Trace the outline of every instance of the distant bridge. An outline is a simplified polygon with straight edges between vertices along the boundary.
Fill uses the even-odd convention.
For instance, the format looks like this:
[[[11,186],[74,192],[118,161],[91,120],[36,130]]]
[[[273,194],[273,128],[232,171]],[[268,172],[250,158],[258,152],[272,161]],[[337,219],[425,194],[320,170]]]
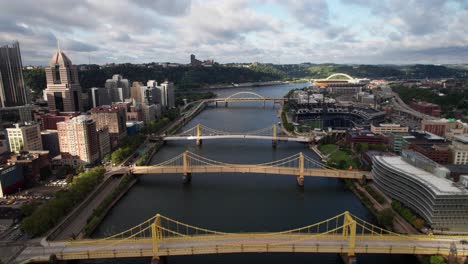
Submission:
[[[299,136],[296,137],[292,136],[278,135],[277,129],[277,125],[253,131],[245,132],[229,132],[218,130],[211,128],[205,126],[201,124],[197,124],[197,125],[191,128],[179,133],[175,135],[167,136],[163,137],[163,141],[188,140],[195,140],[198,146],[202,144],[202,140],[207,139],[254,139],[271,140],[274,147],[276,146],[277,142],[282,141],[308,143],[313,141],[313,139],[309,137],[305,137]]]
[[[460,241],[467,238],[462,236],[408,235],[395,233],[373,225],[348,212],[338,215],[317,223],[289,230],[276,232],[248,232],[231,233],[215,231],[186,224],[158,214],[138,225],[120,233],[104,238],[70,241],[52,241],[44,243],[40,246],[27,246],[16,259],[16,263],[41,262],[56,260],[71,260],[138,257],[152,257],[156,261],[167,256],[210,254],[243,253],[301,252],[306,253],[341,253],[347,257],[347,262],[352,263],[356,254],[408,254],[468,256],[468,248]],[[278,218],[287,219],[287,213],[278,212]],[[232,221],[243,221],[241,215]]]
[[[206,99],[205,102],[208,103],[215,103],[216,107],[219,103],[225,103],[223,104],[227,107],[229,102],[263,102],[264,107],[266,103],[267,102],[280,103],[288,100],[287,98],[283,98],[265,97],[261,95],[254,92],[244,91],[243,92],[239,92],[231,95],[225,98],[218,98]]]

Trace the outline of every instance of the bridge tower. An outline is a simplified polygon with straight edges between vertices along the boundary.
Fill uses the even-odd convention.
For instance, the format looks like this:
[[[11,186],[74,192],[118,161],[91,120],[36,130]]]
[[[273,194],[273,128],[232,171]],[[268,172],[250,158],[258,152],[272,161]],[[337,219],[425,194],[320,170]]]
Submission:
[[[304,156],[302,152],[300,152],[299,155],[299,175],[297,176],[297,180],[298,186],[303,187],[304,185]]]
[[[189,160],[189,152],[187,151],[186,150],[183,154],[183,180],[184,184],[186,184],[190,183],[191,179],[191,174],[189,171],[189,165],[190,167]]]
[[[277,127],[275,123],[273,126],[273,135],[272,135],[274,139],[272,140],[272,144],[273,148],[276,148],[277,144]]]
[[[345,264],[355,264],[357,260],[355,254],[356,231],[356,222],[348,211],[347,210],[344,214],[343,227],[342,233],[343,237],[347,237],[349,241],[348,252],[347,254],[341,254],[341,256]]]
[[[151,229],[152,249],[153,255],[152,262],[150,263],[159,264],[163,264],[167,263],[167,259],[163,256],[159,256],[158,251],[159,253],[158,242],[163,239],[162,234],[162,232],[160,228],[161,226],[161,218],[160,214],[157,214],[154,223],[151,224]]]
[[[197,146],[201,146],[202,144],[202,139],[200,138],[202,135],[201,125],[199,124],[197,124],[196,129],[196,142]]]

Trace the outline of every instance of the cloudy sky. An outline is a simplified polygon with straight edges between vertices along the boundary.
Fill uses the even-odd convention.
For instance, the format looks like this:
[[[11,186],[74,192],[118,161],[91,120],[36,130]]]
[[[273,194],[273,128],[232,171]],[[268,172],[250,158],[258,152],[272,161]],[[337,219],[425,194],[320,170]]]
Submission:
[[[103,64],[109,62],[169,62],[189,63],[189,54],[194,53],[201,59],[211,58],[219,62],[246,62],[299,63],[303,62],[322,63],[326,62],[345,63],[468,63],[468,0],[247,0],[47,0],[0,0],[0,42],[15,40],[20,42],[24,65],[46,65],[57,47],[57,38],[62,48],[75,64],[90,63]]]

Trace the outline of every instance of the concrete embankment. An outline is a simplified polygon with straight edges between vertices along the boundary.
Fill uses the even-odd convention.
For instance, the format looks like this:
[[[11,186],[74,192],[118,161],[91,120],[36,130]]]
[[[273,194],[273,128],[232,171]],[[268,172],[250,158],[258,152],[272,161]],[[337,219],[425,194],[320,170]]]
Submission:
[[[325,155],[318,149],[317,145],[311,145],[310,148],[316,155],[317,153],[317,157],[318,155],[319,157],[323,162],[326,161],[327,158],[326,155]]]

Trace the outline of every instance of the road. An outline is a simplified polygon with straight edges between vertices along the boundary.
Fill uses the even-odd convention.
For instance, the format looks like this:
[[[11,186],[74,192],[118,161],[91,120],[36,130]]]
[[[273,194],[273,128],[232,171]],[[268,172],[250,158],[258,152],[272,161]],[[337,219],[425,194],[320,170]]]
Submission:
[[[266,252],[305,252],[348,253],[349,247],[349,239],[340,235],[330,235],[314,236],[306,234],[269,235],[258,233],[245,234],[199,236],[194,239],[180,239],[174,238],[158,242],[158,253],[153,253],[152,239],[121,241],[108,241],[102,244],[68,244],[64,242],[51,242],[49,247],[28,246],[19,256],[16,261],[20,262],[29,259],[44,260],[49,258],[50,254],[55,254],[60,259],[112,258],[117,257],[138,257],[178,255],[213,254],[217,253]],[[468,247],[460,243],[459,239],[451,238],[445,238],[430,239],[426,236],[416,236],[402,241],[395,236],[381,236],[357,235],[356,239],[355,254],[364,253],[425,254],[430,255],[437,254],[448,255],[452,246],[456,246],[457,256],[466,256],[468,252]]]
[[[94,211],[102,202],[119,184],[122,178],[110,178],[105,185],[98,194],[91,198],[91,200],[87,202],[86,206],[75,216],[68,222],[64,223],[63,230],[53,239],[58,240],[67,240],[79,234],[87,223],[87,221]]]

